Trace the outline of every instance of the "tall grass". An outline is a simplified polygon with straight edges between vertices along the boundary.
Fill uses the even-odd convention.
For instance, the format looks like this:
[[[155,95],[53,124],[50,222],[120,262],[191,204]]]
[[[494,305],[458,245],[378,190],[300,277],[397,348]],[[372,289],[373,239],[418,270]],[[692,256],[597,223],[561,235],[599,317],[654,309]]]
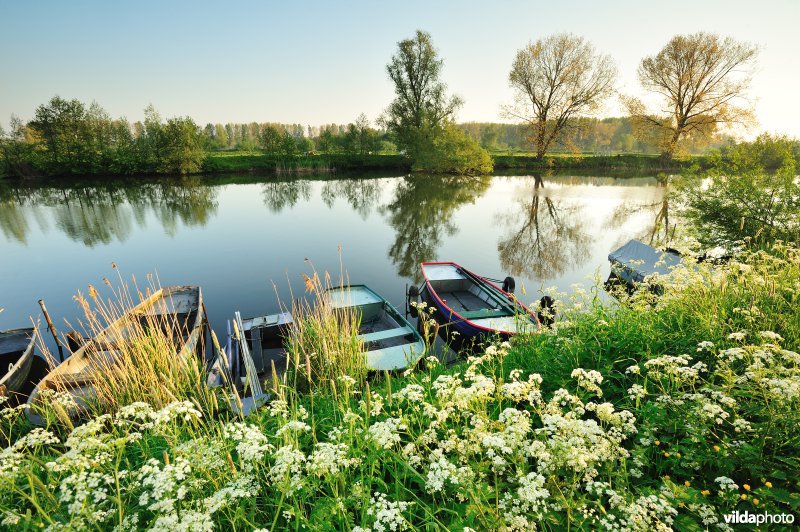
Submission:
[[[305,276],[306,291],[311,294],[311,298],[294,302],[291,309],[295,322],[287,338],[287,380],[297,391],[308,391],[312,390],[331,391],[340,377],[347,376],[355,380],[358,386],[364,385],[367,374],[365,345],[359,338],[360,315],[352,308],[336,308],[325,290],[340,286],[349,286],[341,272],[338,285],[332,284],[330,274],[325,272],[322,279],[315,270],[312,276]]]
[[[111,297],[103,299],[96,288],[89,286],[88,297],[79,292],[75,299],[83,309],[84,317],[80,320],[84,335],[89,339],[77,354],[82,360],[74,360],[76,364],[86,364],[86,378],[77,383],[68,378],[51,380],[56,391],[80,395],[83,403],[82,408],[89,417],[117,411],[122,407],[137,402],[146,402],[153,406],[160,408],[177,401],[190,400],[207,412],[215,412],[218,406],[214,393],[206,386],[202,352],[202,330],[197,346],[187,344],[194,321],[194,314],[183,321],[179,315],[169,312],[173,305],[169,295],[149,307],[147,303],[165,292],[154,277],[148,275],[148,284],[140,290],[135,281],[132,291],[120,276],[119,286],[114,287],[108,280],[104,280],[111,292]],[[52,359],[46,346],[42,345],[45,355]],[[147,312],[148,308],[157,308],[158,312]],[[137,309],[144,302],[146,307]]]

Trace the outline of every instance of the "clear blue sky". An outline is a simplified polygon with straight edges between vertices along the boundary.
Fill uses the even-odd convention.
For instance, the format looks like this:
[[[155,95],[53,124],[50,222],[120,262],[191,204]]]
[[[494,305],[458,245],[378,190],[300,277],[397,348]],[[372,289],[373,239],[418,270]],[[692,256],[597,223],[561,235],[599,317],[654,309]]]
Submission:
[[[618,62],[621,91],[638,93],[635,71],[642,56],[655,54],[674,34],[711,31],[756,44],[762,49],[752,92],[761,129],[800,137],[800,107],[796,99],[800,74],[797,28],[800,18],[800,0],[777,0],[759,3],[734,0],[520,2],[368,1],[335,2],[81,1],[0,1],[0,123],[7,124],[11,112],[29,120],[37,106],[55,95],[100,103],[112,116],[140,120],[145,106],[151,102],[164,116],[189,115],[202,125],[208,122],[287,122],[307,124],[348,123],[363,111],[374,121],[394,95],[384,69],[399,40],[411,36],[416,28],[428,30],[445,61],[444,80],[466,102],[458,117],[459,121],[499,121],[499,107],[512,99],[506,78],[515,52],[531,40],[564,30],[583,36]],[[606,115],[620,112],[612,101]]]

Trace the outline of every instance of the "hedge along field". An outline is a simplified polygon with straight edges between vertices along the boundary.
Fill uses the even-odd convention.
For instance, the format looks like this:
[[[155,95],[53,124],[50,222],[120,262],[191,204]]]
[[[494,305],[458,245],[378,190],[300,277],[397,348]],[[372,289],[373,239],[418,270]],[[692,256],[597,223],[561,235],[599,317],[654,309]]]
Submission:
[[[675,273],[658,300],[644,291],[615,305],[601,305],[596,289],[560,296],[558,325],[551,331],[492,346],[449,369],[430,357],[424,366],[400,375],[381,375],[364,385],[344,374],[322,392],[303,395],[284,385],[268,407],[243,420],[223,411],[205,411],[191,401],[177,401],[159,409],[137,401],[72,429],[54,421],[41,429],[28,426],[20,407],[2,411],[2,432],[12,443],[0,453],[0,510],[4,528],[201,530],[222,529],[404,530],[409,529],[680,530],[731,529],[723,517],[733,511],[791,515],[799,514],[800,400],[800,249],[777,245],[767,251],[745,252],[725,266],[699,266]]]

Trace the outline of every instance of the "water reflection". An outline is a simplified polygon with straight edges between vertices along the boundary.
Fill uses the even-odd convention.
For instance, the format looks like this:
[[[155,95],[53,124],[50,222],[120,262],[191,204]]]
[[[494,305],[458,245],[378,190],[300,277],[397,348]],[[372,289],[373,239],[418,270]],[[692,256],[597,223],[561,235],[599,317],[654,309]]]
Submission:
[[[411,175],[405,177],[397,186],[393,200],[380,208],[395,233],[395,239],[389,250],[389,257],[396,266],[398,274],[403,277],[411,277],[417,282],[421,281],[418,263],[435,259],[444,235],[452,236],[459,230],[453,219],[455,212],[463,205],[474,202],[488,190],[492,180],[490,176],[476,177],[452,176],[436,177]]]
[[[311,182],[307,180],[293,179],[282,181],[275,180],[267,182],[262,185],[262,198],[264,203],[271,212],[275,213],[279,213],[286,208],[294,207],[301,198],[306,202],[311,199]]]
[[[579,268],[589,259],[588,246],[591,240],[585,226],[585,218],[579,215],[580,204],[552,198],[546,193],[544,179],[540,176],[534,176],[532,184],[525,187],[516,200],[516,205],[507,212],[498,214],[496,218],[500,225],[505,228],[505,236],[500,239],[497,246],[500,262],[504,269],[512,274],[540,280],[553,279],[561,275],[569,268]]]
[[[618,227],[633,216],[645,213],[647,223],[638,229],[630,238],[635,238],[652,246],[662,245],[668,242],[674,234],[675,224],[670,222],[670,205],[671,189],[669,176],[662,175],[655,177],[660,193],[653,197],[640,199],[628,198],[617,206],[603,227],[608,228]],[[616,244],[624,244],[621,238]]]
[[[168,235],[175,236],[179,222],[187,226],[204,226],[213,216],[217,210],[216,192],[214,188],[201,184],[197,179],[188,178],[175,181],[124,183],[112,183],[100,186],[87,186],[32,188],[3,188],[0,192],[0,229],[7,238],[25,244],[31,228],[28,220],[35,219],[42,230],[46,230],[49,224],[41,207],[49,208],[54,225],[72,240],[90,247],[115,241],[125,242],[132,233],[134,226],[145,227],[148,213],[152,213]]]
[[[326,205],[331,208],[335,202],[336,198],[344,198],[347,203],[358,213],[363,220],[366,220],[373,208],[380,201],[380,193],[383,180],[377,179],[354,179],[350,180],[343,180],[327,181],[323,186],[321,192],[321,198]]]

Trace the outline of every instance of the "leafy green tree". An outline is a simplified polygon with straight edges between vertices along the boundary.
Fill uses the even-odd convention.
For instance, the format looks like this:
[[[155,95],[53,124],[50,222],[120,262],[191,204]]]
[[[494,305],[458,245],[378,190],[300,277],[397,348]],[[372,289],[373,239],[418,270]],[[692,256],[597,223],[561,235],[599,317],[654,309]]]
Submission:
[[[158,164],[158,171],[165,173],[174,173],[185,174],[196,173],[201,169],[205,154],[203,147],[202,134],[198,125],[189,117],[169,118],[162,130],[161,142],[163,143],[160,150],[161,154]]]
[[[281,151],[281,146],[282,132],[275,126],[270,124],[262,128],[259,141],[260,147],[266,155],[278,155]]]
[[[279,155],[285,158],[289,158],[295,156],[298,151],[298,147],[295,138],[291,133],[287,131],[283,131],[280,136],[279,143]]]
[[[336,143],[335,136],[332,130],[329,126],[324,126],[321,131],[317,141],[317,146],[320,151],[324,153],[329,153],[335,151]]]
[[[775,137],[764,134],[752,142],[742,143],[715,153],[709,171],[685,182],[680,190],[684,206],[683,213],[703,243],[711,245],[725,244],[749,238],[762,243],[770,243],[779,239],[786,241],[800,242],[800,183],[797,178],[800,155],[800,144],[785,137]]]
[[[397,52],[387,66],[387,72],[395,87],[395,97],[380,120],[391,134],[398,147],[412,158],[415,170],[426,171],[468,173],[490,171],[491,160],[486,152],[454,125],[455,112],[463,103],[458,96],[448,97],[446,93],[446,85],[439,79],[443,63],[433,45],[429,34],[418,29],[414,38],[399,41]]]
[[[229,141],[227,129],[220,123],[214,124],[214,132],[216,143],[219,149],[226,149],[229,145]]]
[[[90,171],[93,162],[92,138],[85,105],[77,99],[67,100],[55,95],[47,104],[40,105],[36,110],[34,119],[28,123],[28,127],[33,130],[43,152],[47,172],[53,174],[86,173]]]
[[[457,110],[464,102],[457,96],[450,97],[446,96],[446,85],[439,79],[443,63],[433,45],[430,34],[418,29],[414,38],[399,41],[397,52],[387,66],[388,75],[395,85],[395,98],[382,118],[382,122],[393,135],[399,148],[413,156],[421,145],[429,144],[437,128],[453,118]]]
[[[25,140],[28,134],[26,126],[18,116],[12,114],[9,124],[9,131],[4,131],[0,126],[0,175],[32,176],[38,173],[34,165],[35,157],[34,144]]]

